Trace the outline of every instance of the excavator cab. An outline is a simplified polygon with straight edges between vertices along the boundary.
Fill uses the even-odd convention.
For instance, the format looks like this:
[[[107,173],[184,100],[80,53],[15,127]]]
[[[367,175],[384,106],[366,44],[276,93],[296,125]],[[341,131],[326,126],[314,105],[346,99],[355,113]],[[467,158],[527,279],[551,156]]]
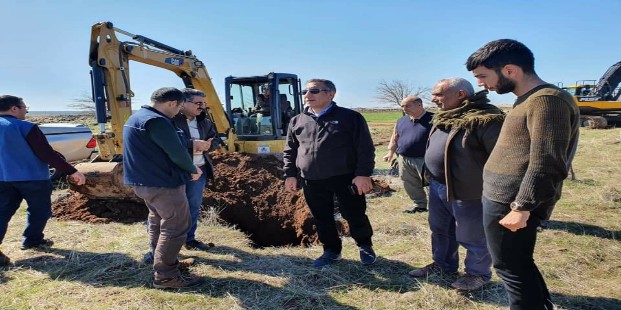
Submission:
[[[301,103],[301,84],[299,78],[294,74],[273,72],[263,76],[239,77],[228,76],[225,80],[225,105],[228,116],[239,140],[252,141],[258,141],[281,140],[285,138],[288,123],[292,116],[299,114],[302,108]]]

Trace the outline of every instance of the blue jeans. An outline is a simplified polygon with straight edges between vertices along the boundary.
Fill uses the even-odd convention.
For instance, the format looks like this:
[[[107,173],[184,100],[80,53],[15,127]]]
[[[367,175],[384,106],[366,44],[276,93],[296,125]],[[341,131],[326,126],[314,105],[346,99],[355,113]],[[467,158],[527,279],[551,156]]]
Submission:
[[[191,181],[186,184],[186,195],[188,200],[191,218],[191,225],[190,229],[187,234],[186,242],[195,240],[195,233],[197,229],[197,225],[201,207],[202,205],[203,192],[207,181],[206,165],[201,168],[203,173],[199,179],[195,181]]]
[[[432,234],[432,256],[434,261],[443,271],[451,273],[457,271],[459,265],[458,246],[462,246],[466,249],[465,272],[472,275],[480,276],[487,280],[491,279],[491,259],[487,246],[483,224],[483,209],[481,200],[460,200],[448,201],[446,186],[433,179],[430,183],[429,194],[429,222]]]
[[[484,226],[494,267],[498,276],[502,279],[510,301],[510,309],[514,310],[521,309],[553,309],[548,289],[542,275],[535,264],[533,256],[537,233],[536,229],[540,222],[540,218],[531,213],[526,227],[513,232],[500,225],[498,222],[511,211],[508,205],[492,201],[483,196],[484,216]]]
[[[43,231],[49,218],[52,214],[51,207],[51,202],[52,184],[50,180],[39,180],[37,181],[0,182],[0,244],[1,244],[8,228],[8,224],[12,217],[20,206],[21,202],[25,199],[27,203],[27,222],[26,227],[23,233],[23,245],[27,246],[40,243],[44,237]]]

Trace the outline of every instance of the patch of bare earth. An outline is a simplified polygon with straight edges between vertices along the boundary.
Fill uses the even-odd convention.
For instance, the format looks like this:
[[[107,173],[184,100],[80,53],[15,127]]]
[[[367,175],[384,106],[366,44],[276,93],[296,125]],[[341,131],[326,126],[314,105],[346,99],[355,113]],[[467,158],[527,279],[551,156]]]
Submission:
[[[234,226],[247,234],[255,246],[312,245],[318,241],[311,214],[300,191],[299,196],[284,191],[282,163],[274,156],[265,157],[248,154],[224,154],[212,153],[216,176],[203,193],[203,216],[211,209],[215,212],[222,223]],[[148,211],[145,205],[131,201],[109,200],[92,200],[79,193],[71,191],[53,203],[53,216],[62,220],[75,220],[93,223],[106,223],[111,222],[132,223],[146,220]],[[374,189],[371,195],[382,196],[389,194],[391,190],[387,183],[380,180],[374,180]],[[339,219],[338,225],[342,234],[347,235],[349,231],[346,221]]]

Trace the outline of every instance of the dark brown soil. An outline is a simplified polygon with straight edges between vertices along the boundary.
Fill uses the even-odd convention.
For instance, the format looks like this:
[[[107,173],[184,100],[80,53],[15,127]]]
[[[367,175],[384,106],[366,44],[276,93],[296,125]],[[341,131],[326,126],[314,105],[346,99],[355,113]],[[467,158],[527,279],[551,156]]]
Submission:
[[[305,203],[303,196],[290,194],[284,190],[282,163],[275,156],[263,157],[255,155],[235,154],[219,154],[212,154],[215,166],[216,178],[203,193],[203,214],[207,213],[207,208],[212,208],[218,216],[219,220],[227,225],[233,225],[248,235],[256,247],[270,246],[297,245],[304,246],[317,243],[317,237],[312,217]],[[129,223],[145,221],[148,214],[147,208],[142,204],[130,201],[106,200],[90,200],[81,194],[71,191],[68,196],[58,199],[53,205],[53,216],[62,220],[77,220],[92,223],[105,223],[114,222]],[[392,190],[385,182],[374,180],[374,190],[369,196],[387,196]],[[338,219],[339,227],[342,234],[347,235],[349,231],[346,221]]]

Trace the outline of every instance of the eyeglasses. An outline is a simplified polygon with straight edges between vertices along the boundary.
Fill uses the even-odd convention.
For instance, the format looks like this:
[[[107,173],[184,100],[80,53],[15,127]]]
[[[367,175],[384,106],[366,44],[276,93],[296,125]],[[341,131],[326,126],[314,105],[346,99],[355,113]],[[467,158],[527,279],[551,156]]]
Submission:
[[[27,106],[15,106],[20,109],[26,109],[24,110],[29,111],[29,107]]]
[[[329,92],[331,90],[329,89],[320,89],[315,88],[311,89],[303,89],[302,91],[302,95],[306,95],[309,91],[312,94],[318,94],[323,91],[325,92]]]

